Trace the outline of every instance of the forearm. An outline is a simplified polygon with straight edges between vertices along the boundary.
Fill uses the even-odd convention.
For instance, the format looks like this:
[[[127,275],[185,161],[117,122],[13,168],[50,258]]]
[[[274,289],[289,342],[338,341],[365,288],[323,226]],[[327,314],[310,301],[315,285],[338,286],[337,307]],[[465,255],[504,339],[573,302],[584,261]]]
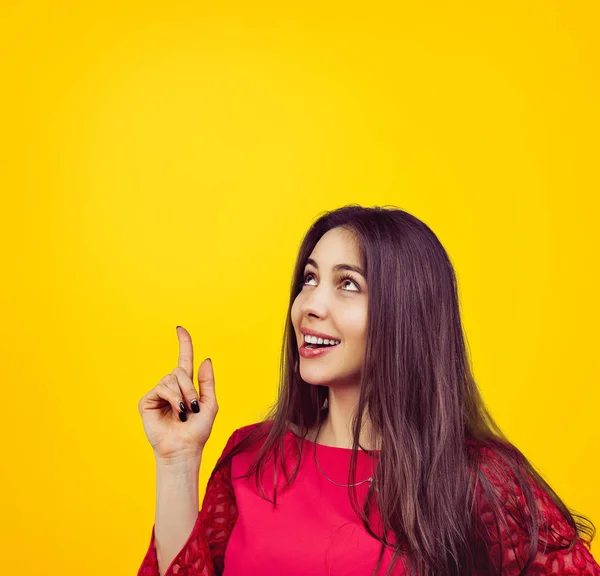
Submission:
[[[188,539],[197,520],[199,499],[199,491],[198,486],[201,455],[184,461],[170,462],[156,461],[156,504],[155,527],[155,545],[160,574],[164,575],[173,560],[183,547]]]

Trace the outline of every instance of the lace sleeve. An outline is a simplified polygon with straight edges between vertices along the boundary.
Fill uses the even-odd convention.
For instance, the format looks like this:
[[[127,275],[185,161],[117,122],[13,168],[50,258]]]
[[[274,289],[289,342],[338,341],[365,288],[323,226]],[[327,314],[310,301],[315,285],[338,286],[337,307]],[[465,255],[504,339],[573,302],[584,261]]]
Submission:
[[[214,469],[207,484],[204,499],[195,524],[189,537],[180,552],[176,555],[163,576],[219,576],[223,573],[225,549],[238,514],[231,479],[231,461],[216,472]],[[138,572],[138,576],[159,576],[158,565],[155,546],[155,532],[153,526],[149,548]],[[235,444],[236,431],[230,437],[219,459],[219,463]]]
[[[492,490],[503,504],[504,513],[498,518],[493,512],[488,499],[481,489],[481,482],[478,482],[478,518],[479,534],[486,543],[487,554],[484,562],[478,564],[478,574],[490,574],[490,562],[496,574],[500,568],[502,576],[518,576],[528,559],[531,539],[525,527],[526,515],[529,510],[524,492],[513,473],[509,471],[507,465],[488,451],[480,470],[490,481]],[[586,543],[568,523],[557,506],[545,490],[527,474],[526,478],[539,512],[537,516],[539,533],[537,551],[527,571],[527,575],[582,576],[600,576],[600,567],[591,554]]]

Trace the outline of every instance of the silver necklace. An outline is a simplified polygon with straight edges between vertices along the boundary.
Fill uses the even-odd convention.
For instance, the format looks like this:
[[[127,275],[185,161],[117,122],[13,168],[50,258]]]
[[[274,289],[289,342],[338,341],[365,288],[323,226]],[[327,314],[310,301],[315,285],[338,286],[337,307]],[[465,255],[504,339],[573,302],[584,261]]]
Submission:
[[[329,481],[334,484],[341,487],[351,487],[358,486],[367,482],[372,483],[373,481],[373,477],[370,477],[364,480],[357,483],[351,484],[341,484],[336,482],[329,477],[324,471],[320,465],[318,461],[316,453],[317,439],[320,432],[321,427],[322,423],[320,423],[314,442],[313,440],[314,448],[314,458],[318,468],[325,477]]]

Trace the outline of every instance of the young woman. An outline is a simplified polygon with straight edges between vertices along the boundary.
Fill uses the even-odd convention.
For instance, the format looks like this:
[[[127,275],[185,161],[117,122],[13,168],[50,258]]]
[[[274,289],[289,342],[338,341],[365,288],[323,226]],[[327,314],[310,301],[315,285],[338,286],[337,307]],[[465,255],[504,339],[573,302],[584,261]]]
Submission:
[[[190,336],[184,328],[177,327],[180,346],[179,365],[140,400],[139,410],[158,465],[156,516],[149,548],[137,576],[260,576],[479,575],[558,574],[576,576],[600,576],[600,568],[588,550],[595,528],[584,516],[573,515],[523,455],[503,435],[484,406],[470,369],[460,317],[456,280],[450,259],[434,233],[421,221],[402,210],[351,205],[325,214],[311,226],[301,246],[293,276],[282,356],[282,375],[278,401],[264,421],[238,428],[229,439],[208,482],[202,506],[198,512],[198,475],[203,451],[218,411],[212,365],[207,358],[198,368],[198,393],[193,382],[193,354]],[[257,379],[250,376],[248,385],[257,385]]]

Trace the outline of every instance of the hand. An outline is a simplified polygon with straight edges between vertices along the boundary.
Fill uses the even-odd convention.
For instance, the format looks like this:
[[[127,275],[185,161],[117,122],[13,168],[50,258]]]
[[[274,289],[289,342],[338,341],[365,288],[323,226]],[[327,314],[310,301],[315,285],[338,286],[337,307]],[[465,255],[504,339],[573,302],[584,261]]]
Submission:
[[[199,365],[197,377],[200,394],[196,391],[193,381],[193,348],[191,338],[187,330],[179,326],[177,332],[179,343],[179,354],[178,365],[171,373],[167,375],[139,401],[138,408],[142,418],[145,432],[157,459],[162,461],[185,460],[192,458],[201,458],[202,451],[210,435],[218,409],[215,393],[214,373],[210,359],[206,359]],[[185,407],[186,422],[180,418],[181,401]],[[194,412],[192,404],[196,400],[199,412]]]

